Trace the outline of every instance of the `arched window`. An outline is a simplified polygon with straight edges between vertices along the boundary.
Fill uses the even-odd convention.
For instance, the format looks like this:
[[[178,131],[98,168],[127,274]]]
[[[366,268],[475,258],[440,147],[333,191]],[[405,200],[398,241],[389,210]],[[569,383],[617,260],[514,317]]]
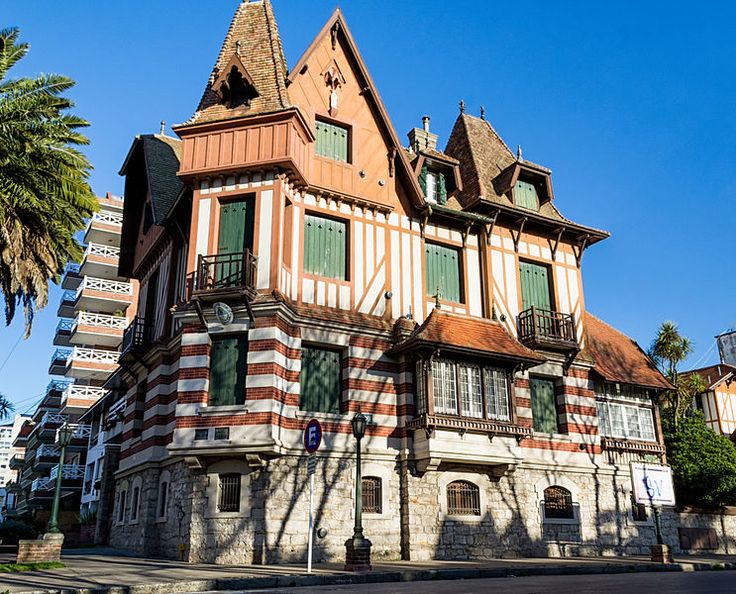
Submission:
[[[545,518],[564,519],[574,519],[574,512],[572,496],[571,492],[563,487],[557,486],[550,486],[544,490],[544,510]]]
[[[158,515],[159,518],[165,518],[167,514],[167,508],[168,500],[167,502],[168,490],[168,482],[164,481],[160,483],[159,492],[159,499],[158,506],[159,504]]]
[[[382,482],[381,478],[372,476],[362,478],[362,508],[364,513],[369,513],[382,514]]]
[[[447,511],[448,515],[480,515],[480,491],[478,486],[470,482],[459,480],[447,484]]]

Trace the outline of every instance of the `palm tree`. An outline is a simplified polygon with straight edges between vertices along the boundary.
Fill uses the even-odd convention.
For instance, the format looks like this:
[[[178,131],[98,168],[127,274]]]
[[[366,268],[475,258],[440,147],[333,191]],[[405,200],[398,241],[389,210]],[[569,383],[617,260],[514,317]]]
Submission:
[[[15,409],[12,403],[8,400],[6,398],[3,394],[0,394],[0,419],[4,419],[8,417],[13,413]]]
[[[675,430],[677,429],[679,419],[691,405],[693,398],[699,393],[703,392],[706,388],[701,377],[697,375],[681,378],[678,371],[678,367],[693,352],[693,344],[690,339],[681,335],[677,325],[670,321],[665,321],[661,325],[649,350],[649,356],[655,361],[667,378],[675,388],[668,393],[669,405]]]
[[[28,53],[28,44],[18,42],[19,29],[0,29],[0,290],[4,296],[6,324],[11,323],[18,305],[24,308],[26,336],[30,334],[34,311],[45,306],[48,300],[48,280],[58,282],[67,262],[81,258],[82,248],[74,236],[84,227],[84,219],[96,211],[97,203],[87,181],[91,165],[76,147],[88,144],[87,138],[76,130],[88,125],[86,121],[67,112],[74,104],[61,95],[74,85],[74,81],[61,75],[41,74],[34,78],[8,78],[9,70]]]

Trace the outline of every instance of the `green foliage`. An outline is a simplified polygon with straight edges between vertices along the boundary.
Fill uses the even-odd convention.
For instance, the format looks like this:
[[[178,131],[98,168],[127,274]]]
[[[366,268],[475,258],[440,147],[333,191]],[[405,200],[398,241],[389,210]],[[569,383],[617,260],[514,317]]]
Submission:
[[[0,573],[12,573],[43,570],[64,568],[65,564],[58,562],[40,562],[38,563],[30,563],[26,564],[10,563],[0,564]]]
[[[4,296],[6,324],[12,321],[18,304],[24,307],[26,336],[30,333],[34,310],[45,306],[48,299],[48,280],[58,282],[67,262],[81,259],[82,249],[74,235],[84,228],[84,220],[97,209],[97,203],[87,181],[91,165],[77,147],[88,144],[88,139],[77,130],[88,125],[86,121],[67,112],[74,104],[62,95],[75,84],[71,79],[56,74],[42,74],[35,77],[9,78],[9,71],[28,53],[28,44],[18,42],[19,30],[13,28],[0,30],[0,290]]]
[[[15,408],[13,404],[2,394],[0,392],[0,420],[8,417],[14,412]]]
[[[708,507],[716,507],[736,504],[736,446],[726,437],[716,433],[707,427],[702,413],[697,412],[692,415],[681,419],[676,428],[672,419],[668,418],[663,419],[663,426],[669,462],[673,470],[673,477],[679,504]]]
[[[80,512],[78,516],[79,522],[82,525],[95,524],[97,520],[97,510],[91,510],[87,509]]]
[[[17,544],[19,539],[34,539],[37,535],[37,530],[30,524],[17,520],[8,519],[0,523],[0,539],[3,544]]]

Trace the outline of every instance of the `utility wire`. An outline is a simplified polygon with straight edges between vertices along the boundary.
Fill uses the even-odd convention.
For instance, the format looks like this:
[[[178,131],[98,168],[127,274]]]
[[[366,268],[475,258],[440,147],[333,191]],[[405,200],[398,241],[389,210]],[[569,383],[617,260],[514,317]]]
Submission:
[[[700,368],[701,364],[708,358],[713,351],[717,344],[717,340],[714,340],[707,351],[701,356],[695,364],[694,367],[696,369]]]
[[[1,373],[3,369],[7,363],[20,342],[25,332],[25,330],[23,330],[8,354],[0,366],[0,371]]]

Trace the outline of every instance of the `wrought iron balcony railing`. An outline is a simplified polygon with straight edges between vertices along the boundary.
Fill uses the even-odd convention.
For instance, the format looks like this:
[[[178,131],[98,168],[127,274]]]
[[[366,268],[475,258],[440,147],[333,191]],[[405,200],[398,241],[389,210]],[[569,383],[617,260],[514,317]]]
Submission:
[[[73,322],[74,326],[78,326],[81,325],[120,330],[124,330],[127,325],[127,318],[119,316],[104,314],[83,312],[79,312]]]
[[[124,330],[121,353],[126,354],[134,350],[144,348],[150,344],[152,340],[152,333],[153,329],[151,324],[146,323],[142,316],[136,316],[129,326]]]
[[[541,309],[533,306],[521,312],[518,317],[518,332],[520,341],[531,348],[546,348],[570,350],[578,348],[575,325],[574,315]]]
[[[248,249],[243,252],[211,255],[199,255],[197,270],[194,281],[194,292],[198,293],[214,291],[243,290],[255,291],[257,264],[256,259]]]

